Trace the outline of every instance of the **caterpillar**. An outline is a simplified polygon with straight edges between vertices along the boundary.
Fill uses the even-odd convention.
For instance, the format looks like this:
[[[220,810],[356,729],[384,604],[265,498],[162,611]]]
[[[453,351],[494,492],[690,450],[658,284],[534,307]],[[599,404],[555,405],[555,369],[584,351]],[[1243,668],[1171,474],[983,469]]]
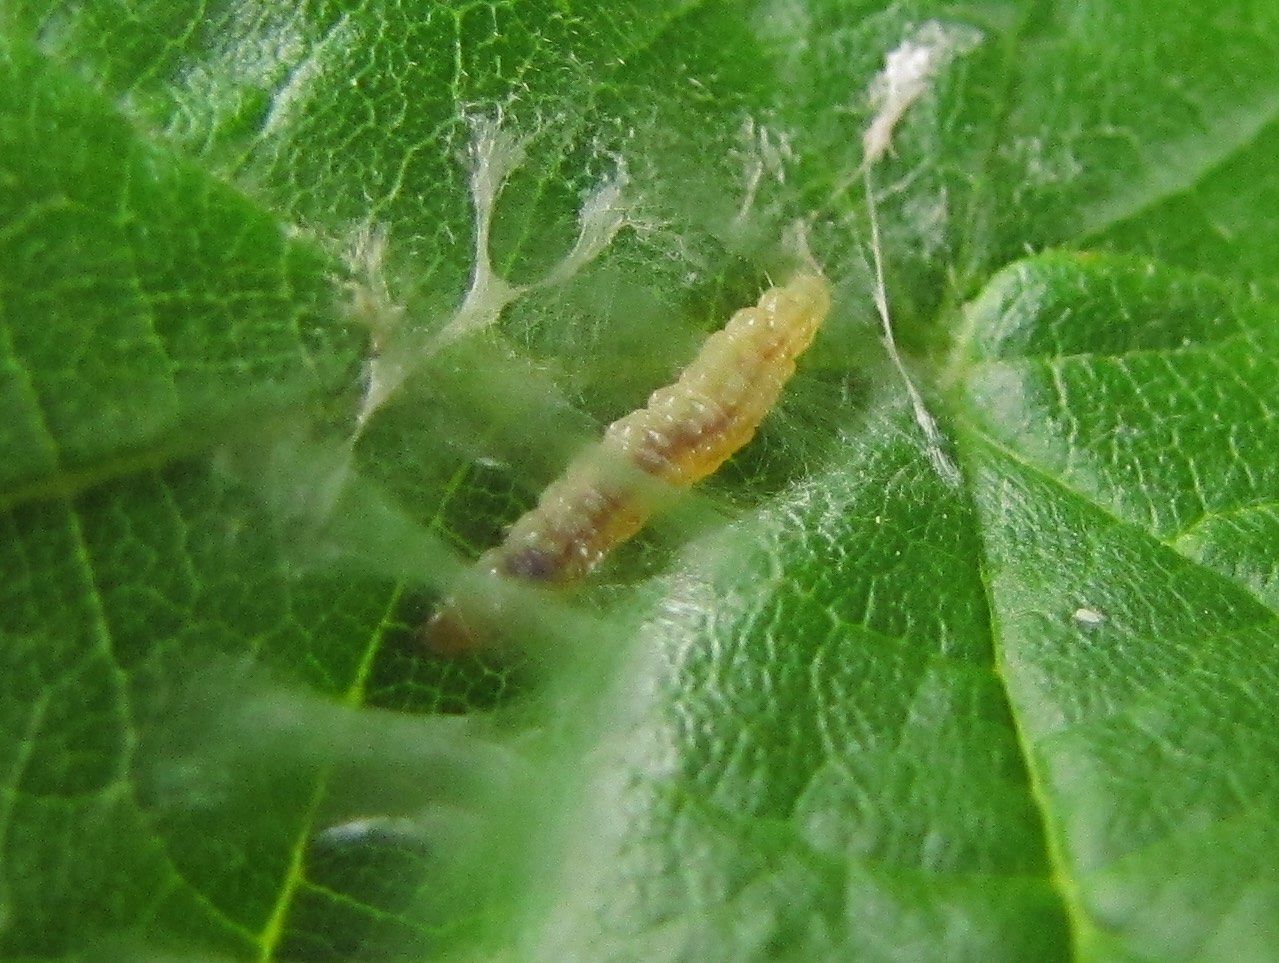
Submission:
[[[613,548],[636,534],[659,507],[664,489],[688,487],[716,471],[732,455],[747,444],[793,374],[798,356],[808,348],[828,313],[831,299],[827,279],[815,270],[803,270],[784,285],[765,290],[756,305],[738,310],[723,328],[713,334],[675,382],[653,392],[645,406],[609,424],[601,441],[575,458],[564,474],[544,491],[536,506],[511,525],[502,544],[484,553],[476,563],[478,577],[467,590],[450,596],[420,631],[428,648],[438,654],[462,654],[483,648],[498,615],[482,600],[484,578],[496,578],[560,586],[581,580]]]

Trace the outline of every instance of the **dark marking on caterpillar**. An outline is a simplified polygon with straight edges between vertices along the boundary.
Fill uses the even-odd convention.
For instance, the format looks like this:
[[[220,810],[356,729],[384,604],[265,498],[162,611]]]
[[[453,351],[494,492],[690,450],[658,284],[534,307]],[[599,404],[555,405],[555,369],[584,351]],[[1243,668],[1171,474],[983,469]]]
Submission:
[[[508,555],[500,560],[501,574],[507,577],[518,578],[536,582],[547,582],[554,579],[557,569],[557,560],[539,548],[530,547]]]
[[[764,291],[756,305],[738,310],[721,330],[714,333],[674,383],[654,391],[646,405],[609,425],[601,441],[576,457],[562,476],[546,489],[536,506],[512,524],[503,543],[480,556],[475,583],[450,597],[421,630],[428,649],[441,654],[458,654],[483,648],[502,619],[484,595],[484,578],[500,578],[563,586],[580,580],[613,548],[637,533],[660,506],[662,489],[688,487],[716,471],[730,456],[747,444],[793,374],[798,356],[810,345],[830,308],[829,282],[816,270],[805,270],[784,285]]]

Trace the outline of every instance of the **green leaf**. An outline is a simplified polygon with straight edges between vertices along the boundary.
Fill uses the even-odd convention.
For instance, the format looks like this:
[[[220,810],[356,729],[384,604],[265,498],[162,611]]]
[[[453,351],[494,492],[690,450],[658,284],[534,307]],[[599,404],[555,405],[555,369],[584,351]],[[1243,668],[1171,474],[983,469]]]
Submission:
[[[1271,3],[685,3],[267,4],[17,0],[0,11],[0,662],[0,955],[7,959],[1002,960],[1179,961],[1279,959],[1279,575],[1272,546],[1279,535],[1279,173],[1278,9]],[[493,588],[503,637],[474,659],[432,657],[416,629],[577,451],[686,364],[708,332],[797,263],[796,220],[836,296],[831,318],[757,440],[573,592]],[[886,55],[913,42],[946,49],[872,172],[893,323],[919,403],[883,350],[874,304],[861,143]]]

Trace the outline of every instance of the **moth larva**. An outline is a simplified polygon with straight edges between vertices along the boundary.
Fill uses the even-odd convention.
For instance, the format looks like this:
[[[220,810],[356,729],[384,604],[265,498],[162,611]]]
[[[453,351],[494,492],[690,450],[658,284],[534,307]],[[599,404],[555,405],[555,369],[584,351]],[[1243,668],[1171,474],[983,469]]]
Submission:
[[[644,406],[609,425],[601,442],[574,458],[564,475],[545,490],[536,506],[512,524],[503,543],[483,554],[476,564],[480,575],[548,584],[572,583],[588,573],[612,548],[634,535],[657,508],[663,486],[687,487],[707,476],[750,440],[794,371],[797,357],[810,345],[831,306],[827,280],[816,271],[803,271],[785,285],[766,290],[756,305],[736,311],[725,327],[711,335],[700,352],[673,384],[656,390]],[[486,635],[482,602],[471,592],[449,598],[422,630],[428,647],[439,653],[457,653],[480,648]]]

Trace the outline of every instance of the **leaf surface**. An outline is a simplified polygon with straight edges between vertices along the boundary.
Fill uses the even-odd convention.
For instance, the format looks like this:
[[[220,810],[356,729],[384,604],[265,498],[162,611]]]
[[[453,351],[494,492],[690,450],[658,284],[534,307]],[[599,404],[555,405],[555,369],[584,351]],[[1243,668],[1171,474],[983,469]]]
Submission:
[[[1279,333],[1276,12],[1271,3],[1189,4],[442,4],[18,3],[0,12],[0,566],[0,950],[6,958],[368,959],[933,960],[1268,960],[1279,956],[1279,649],[1276,645]],[[514,593],[508,641],[525,659],[439,660],[422,651],[414,629],[582,445],[680,369],[707,334],[797,260],[786,233],[799,218],[836,295],[829,322],[757,441],[574,594]],[[933,448],[878,340],[860,165],[874,78],[889,52],[929,41],[950,46],[873,172],[896,335],[942,440]]]

